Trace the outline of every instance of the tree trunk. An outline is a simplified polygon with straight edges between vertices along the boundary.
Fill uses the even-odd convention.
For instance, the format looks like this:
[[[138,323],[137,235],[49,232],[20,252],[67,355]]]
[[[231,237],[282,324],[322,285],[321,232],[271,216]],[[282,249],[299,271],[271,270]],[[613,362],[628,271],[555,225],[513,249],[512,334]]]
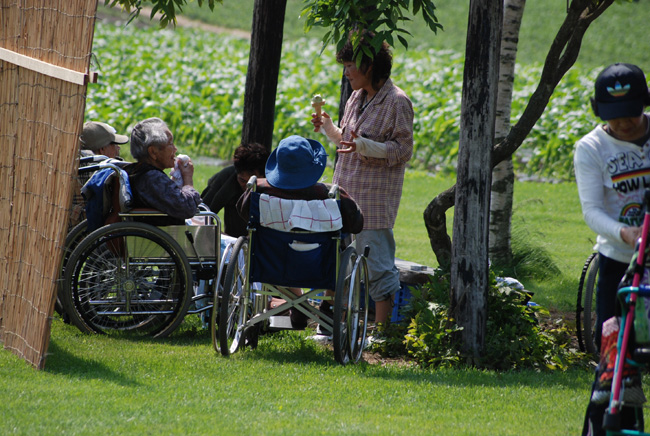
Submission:
[[[514,174],[512,157],[508,157],[494,167],[492,178],[490,212],[489,237],[489,255],[494,263],[504,265],[510,264],[512,259],[511,242],[511,225],[514,187]],[[518,36],[525,5],[525,0],[504,0],[504,15],[500,54],[500,63],[495,130],[495,143],[501,142],[506,136],[510,128],[510,119],[513,85],[515,74],[515,64],[518,41]]]
[[[272,146],[274,124],[275,104],[281,56],[284,20],[287,0],[255,0],[252,25],[251,44],[245,89],[242,134],[242,143],[257,142],[264,145],[270,150]]]
[[[463,83],[456,197],[456,209],[454,218],[451,275],[451,315],[462,328],[462,349],[469,363],[477,363],[484,347],[487,314],[488,266],[488,220],[492,161],[491,154],[494,140],[501,32],[503,21],[503,0],[470,0],[469,20]]]
[[[573,0],[570,5],[565,19],[557,33],[550,48],[545,62],[537,89],[532,95],[521,117],[509,132],[505,139],[495,146],[492,155],[492,167],[511,155],[517,150],[545,109],[555,88],[563,76],[575,62],[578,56],[582,39],[590,24],[604,12],[615,0]],[[454,192],[456,187],[454,186],[440,194],[431,201],[424,212],[424,219],[432,248],[440,265],[449,265],[451,261],[451,242],[444,225],[446,211],[454,205]]]

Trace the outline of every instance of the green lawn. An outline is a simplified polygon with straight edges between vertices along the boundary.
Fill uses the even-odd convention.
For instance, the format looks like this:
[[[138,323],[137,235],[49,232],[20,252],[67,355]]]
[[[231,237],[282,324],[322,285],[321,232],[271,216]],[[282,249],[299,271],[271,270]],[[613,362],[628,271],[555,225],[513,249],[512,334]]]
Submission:
[[[4,394],[0,409],[0,434],[43,435],[160,435],[305,435],[545,435],[577,434],[580,429],[591,378],[590,372],[576,370],[555,374],[527,371],[506,373],[472,370],[423,370],[406,366],[361,364],[342,367],[334,362],[331,351],[303,339],[305,333],[282,334],[261,338],[259,347],[225,358],[215,355],[208,332],[186,329],[165,340],[130,340],[85,335],[55,318],[47,363],[44,371],[35,371],[7,350],[0,352],[0,391]]]

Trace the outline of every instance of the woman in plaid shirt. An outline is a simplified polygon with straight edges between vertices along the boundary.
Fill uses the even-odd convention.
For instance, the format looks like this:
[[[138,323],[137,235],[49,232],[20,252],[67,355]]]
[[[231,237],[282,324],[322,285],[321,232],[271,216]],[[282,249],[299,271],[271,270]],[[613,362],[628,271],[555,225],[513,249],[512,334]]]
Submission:
[[[393,56],[385,41],[377,53],[366,41],[361,41],[374,55],[373,59],[364,54],[359,69],[354,60],[352,44],[348,42],[337,55],[337,61],[344,66],[345,75],[354,91],[346,104],[345,111],[339,127],[335,126],[327,113],[323,112],[321,117],[312,114],[312,122],[316,131],[322,131],[338,148],[339,158],[335,168],[333,181],[345,189],[360,205],[364,218],[364,230],[356,236],[358,248],[367,245],[371,247],[368,263],[370,278],[370,294],[375,302],[375,320],[377,324],[387,322],[392,309],[394,294],[400,289],[399,274],[395,265],[395,243],[392,229],[394,225],[400,201],[406,164],[412,156],[413,140],[413,110],[411,101],[401,89],[394,85],[390,78]]]

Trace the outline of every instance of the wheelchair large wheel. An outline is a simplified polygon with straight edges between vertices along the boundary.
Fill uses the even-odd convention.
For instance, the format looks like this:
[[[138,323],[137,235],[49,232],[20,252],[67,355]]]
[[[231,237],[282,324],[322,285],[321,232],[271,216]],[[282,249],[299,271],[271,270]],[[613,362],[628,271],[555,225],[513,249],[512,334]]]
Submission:
[[[341,256],[339,272],[336,285],[335,294],[333,336],[333,347],[336,361],[343,365],[351,362],[356,363],[361,357],[364,348],[367,330],[368,308],[368,294],[364,287],[368,282],[368,275],[365,257],[359,256],[353,247],[347,247]]]
[[[211,315],[210,326],[213,347],[216,352],[220,352],[218,335],[219,319],[219,312],[221,304],[222,293],[225,276],[225,272],[234,247],[234,243],[230,243],[223,251],[217,276],[213,299],[213,306]]]
[[[599,260],[598,253],[593,253],[587,259],[583,267],[582,273],[580,278],[577,298],[576,321],[576,327],[578,342],[581,350],[597,357],[598,353],[595,341],[595,331],[597,319],[596,313],[596,287],[598,276],[598,268]]]
[[[65,312],[62,301],[62,297],[64,290],[63,282],[64,283],[65,266],[73,251],[88,233],[87,224],[87,220],[84,220],[72,228],[66,237],[64,244],[64,250],[61,262],[60,274],[57,286],[57,294],[55,304],[55,310],[65,322],[69,322],[69,315]]]
[[[239,237],[232,250],[226,271],[223,287],[221,291],[221,297],[219,309],[218,329],[216,333],[218,341],[218,347],[222,355],[227,356],[236,352],[245,339],[245,326],[247,318],[249,299],[246,294],[245,284],[247,279],[245,261],[248,250],[248,241],[246,237]]]
[[[165,232],[151,225],[135,222],[121,222],[103,227],[89,234],[73,251],[65,268],[63,302],[64,309],[70,317],[71,322],[84,332],[109,333],[122,332],[160,337],[168,335],[181,323],[190,303],[193,280],[189,261],[180,246]]]

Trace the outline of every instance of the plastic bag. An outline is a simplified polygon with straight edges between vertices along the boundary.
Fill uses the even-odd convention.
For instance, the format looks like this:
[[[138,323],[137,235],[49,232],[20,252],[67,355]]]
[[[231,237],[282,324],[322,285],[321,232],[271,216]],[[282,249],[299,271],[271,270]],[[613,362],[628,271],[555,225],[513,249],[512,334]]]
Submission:
[[[189,156],[181,154],[181,155],[176,156],[174,167],[170,173],[171,178],[179,187],[183,187],[183,181],[181,172],[178,165],[186,165],[189,161]]]

